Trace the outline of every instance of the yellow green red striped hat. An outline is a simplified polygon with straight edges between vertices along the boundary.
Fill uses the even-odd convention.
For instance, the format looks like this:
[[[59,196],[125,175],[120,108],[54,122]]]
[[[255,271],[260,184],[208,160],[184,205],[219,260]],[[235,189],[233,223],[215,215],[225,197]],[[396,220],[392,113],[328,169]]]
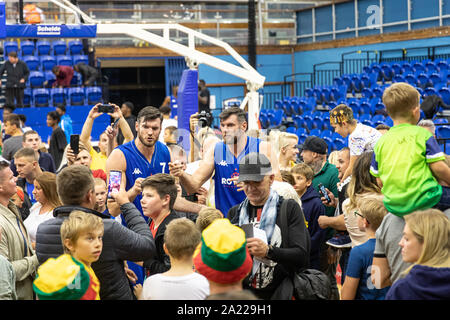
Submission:
[[[75,259],[68,254],[64,254],[55,259],[51,258],[49,259],[39,267],[36,278],[33,283],[33,288],[39,299],[40,300],[91,300],[95,299],[96,292],[91,289],[91,277],[84,264]]]
[[[251,270],[253,262],[246,246],[246,240],[244,231],[240,228],[231,224],[228,219],[215,219],[202,233],[201,243],[194,254],[194,265],[197,271],[211,281],[224,284],[237,282],[245,278]]]

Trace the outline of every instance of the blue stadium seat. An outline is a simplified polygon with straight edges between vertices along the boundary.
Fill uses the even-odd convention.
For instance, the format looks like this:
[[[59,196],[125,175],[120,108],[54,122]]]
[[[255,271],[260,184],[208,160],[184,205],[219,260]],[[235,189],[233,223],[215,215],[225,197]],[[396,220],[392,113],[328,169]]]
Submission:
[[[437,84],[442,82],[442,79],[439,73],[435,72],[436,73],[432,73],[429,77],[429,79],[433,85],[434,86],[438,85]]]
[[[31,56],[24,56],[22,59],[27,65],[30,71],[34,71],[39,70],[40,64],[40,62],[38,58],[30,55]]]
[[[437,65],[437,66],[439,69],[439,71],[448,70],[449,68],[448,63],[445,61],[440,61]]]
[[[259,117],[259,121],[263,129],[267,129],[269,124],[268,121],[267,113],[261,111],[265,109],[263,109],[260,111]],[[86,95],[89,97],[87,93],[87,89],[86,91]],[[88,104],[90,104],[89,101]]]
[[[296,128],[295,126],[291,126],[286,128],[286,132],[289,133],[295,134],[296,132]]]
[[[448,105],[450,104],[450,89],[446,87],[444,87],[439,90],[439,94],[441,95],[443,101]]]
[[[417,85],[417,81],[415,76],[413,74],[409,74],[405,76],[405,78],[406,82],[413,86],[416,86]]]
[[[43,72],[39,71],[31,71],[29,76],[29,80],[31,88],[38,88],[43,87],[43,86],[45,79]]]
[[[54,75],[52,71],[44,71],[44,77],[46,82],[47,80],[47,87],[51,87],[56,80],[56,76]]]
[[[433,87],[429,87],[425,89],[424,90],[423,95],[424,97],[432,95],[436,95],[438,93],[436,89]]]
[[[51,45],[49,41],[45,40],[38,40],[36,44],[36,50],[37,48],[38,55],[50,55],[51,47]]]
[[[375,97],[377,97],[381,99],[383,94],[383,89],[380,87],[374,87],[372,90],[373,93]]]
[[[70,105],[75,106],[80,105],[84,105],[85,103],[85,94],[83,89],[79,87],[73,87],[75,88],[70,88],[68,89],[68,93],[69,97]]]
[[[71,83],[71,86],[80,86],[82,81],[82,77],[81,74],[75,71],[74,72],[70,85]]]
[[[362,114],[371,114],[371,105],[367,102],[362,102],[360,105],[360,110],[359,114],[361,115]]]
[[[383,115],[379,114],[376,115],[372,117],[374,118],[371,119],[375,127],[376,126],[380,124],[385,124],[385,117]]]
[[[102,102],[102,91],[101,87],[88,87],[87,86],[86,91],[87,102],[89,105],[94,104],[101,102]],[[261,117],[261,112],[260,115]]]
[[[438,138],[450,138],[450,126],[436,126],[436,133]]]
[[[21,42],[21,52],[22,56],[34,55],[35,45],[34,43],[35,42],[26,40]]]
[[[429,62],[426,62],[425,66],[427,70],[427,73],[430,74],[434,73],[439,71],[437,66],[435,62],[431,61],[427,61]]]
[[[60,55],[64,55],[66,54],[67,46],[66,42],[63,40],[58,40],[53,42],[53,52],[55,56]]]
[[[403,73],[403,69],[402,66],[398,63],[393,63],[392,66],[391,66],[395,74],[395,75],[399,75]]]
[[[374,95],[371,89],[369,88],[363,88],[361,92],[362,96],[366,98],[370,98],[369,99],[373,97]]]
[[[81,41],[78,40],[68,41],[68,48],[71,55],[75,55],[84,54],[82,53],[83,49],[83,45]]]
[[[393,121],[388,115],[385,119],[386,126],[387,125],[391,127],[394,125]]]
[[[73,64],[72,57],[68,55],[61,55],[56,57],[57,65],[72,66]]]
[[[406,80],[404,76],[400,74],[397,74],[393,77],[392,82],[396,83],[397,82],[406,82]]]
[[[302,115],[303,123],[303,127],[304,127],[309,130],[312,130],[313,128],[313,119],[310,115],[304,114]]]
[[[346,142],[342,137],[340,138],[337,137],[333,139],[333,143],[335,146],[336,150],[340,150],[345,147],[346,147]]]
[[[44,55],[46,56],[41,56],[40,58],[42,69],[42,70],[47,71],[51,71],[52,69],[56,64],[57,63],[55,57],[48,55]]]
[[[29,88],[25,88],[24,90],[24,94],[23,103],[24,107],[30,107],[32,103],[32,90]]]
[[[49,106],[50,98],[50,94],[48,89],[43,88],[33,89],[33,98],[35,107],[45,107]]]
[[[303,113],[303,109],[302,108],[297,100],[293,100],[292,99],[291,104],[293,110],[293,114],[296,115],[301,115]]]
[[[275,101],[274,108],[277,109],[281,109],[283,104],[283,101],[278,99],[276,100]]]
[[[423,73],[420,73],[417,77],[417,86],[418,86],[424,89],[428,87],[428,86],[432,86],[432,83],[429,78],[427,74]]]
[[[327,129],[328,130],[322,130],[321,134],[320,135],[321,138],[327,137],[331,139],[332,137],[332,131]]]
[[[300,135],[296,135],[299,137],[299,142],[297,143],[302,144],[303,144],[308,136],[306,133],[301,133]]]
[[[14,52],[18,53],[18,45],[16,41],[5,41],[4,44],[3,49],[4,47],[4,52],[5,56],[7,56],[9,52]]]
[[[422,63],[418,62],[417,62],[413,64],[413,69],[414,67],[415,72],[426,73],[426,69],[424,65]]]
[[[88,65],[89,64],[89,60],[87,55],[74,55],[73,58],[73,65],[75,65],[81,62],[82,62]]]
[[[51,90],[50,88],[50,93],[53,106],[64,105],[66,105],[65,93],[63,88],[52,88]]]
[[[414,74],[414,70],[410,63],[406,62],[404,62],[402,66],[403,71],[403,75]]]

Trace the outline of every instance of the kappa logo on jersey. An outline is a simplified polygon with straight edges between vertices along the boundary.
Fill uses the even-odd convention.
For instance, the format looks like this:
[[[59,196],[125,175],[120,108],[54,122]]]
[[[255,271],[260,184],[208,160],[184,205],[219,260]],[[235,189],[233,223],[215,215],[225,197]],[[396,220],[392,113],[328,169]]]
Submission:
[[[134,168],[134,172],[133,170],[132,174],[142,174],[141,170],[138,168]]]
[[[222,161],[218,163],[218,165],[223,166],[228,166],[228,163],[224,160],[222,160]]]

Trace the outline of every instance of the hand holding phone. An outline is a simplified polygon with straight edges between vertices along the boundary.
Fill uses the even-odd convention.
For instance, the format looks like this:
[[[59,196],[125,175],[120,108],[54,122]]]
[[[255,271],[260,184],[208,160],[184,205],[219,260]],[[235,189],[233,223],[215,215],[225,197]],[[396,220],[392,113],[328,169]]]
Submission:
[[[109,104],[102,104],[98,106],[98,112],[101,113],[113,113],[114,111],[114,106]]]
[[[331,200],[325,188],[322,183],[320,183],[318,184],[319,192],[321,195],[321,196],[325,198],[328,203],[332,202],[331,201]]]
[[[77,156],[79,152],[79,139],[80,135],[76,134],[74,134],[70,136],[70,147],[72,150],[75,156]]]
[[[111,170],[110,173],[109,177],[108,192],[108,198],[111,198],[111,194],[115,193],[119,193],[120,189],[122,173],[121,171]]]

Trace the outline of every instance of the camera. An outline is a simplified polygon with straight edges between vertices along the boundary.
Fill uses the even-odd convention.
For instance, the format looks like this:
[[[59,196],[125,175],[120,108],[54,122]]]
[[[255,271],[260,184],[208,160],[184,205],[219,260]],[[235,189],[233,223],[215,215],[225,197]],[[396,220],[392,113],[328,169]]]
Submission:
[[[212,122],[212,115],[204,110],[200,112],[196,117],[198,120],[198,127],[201,128],[208,126],[210,126]]]

